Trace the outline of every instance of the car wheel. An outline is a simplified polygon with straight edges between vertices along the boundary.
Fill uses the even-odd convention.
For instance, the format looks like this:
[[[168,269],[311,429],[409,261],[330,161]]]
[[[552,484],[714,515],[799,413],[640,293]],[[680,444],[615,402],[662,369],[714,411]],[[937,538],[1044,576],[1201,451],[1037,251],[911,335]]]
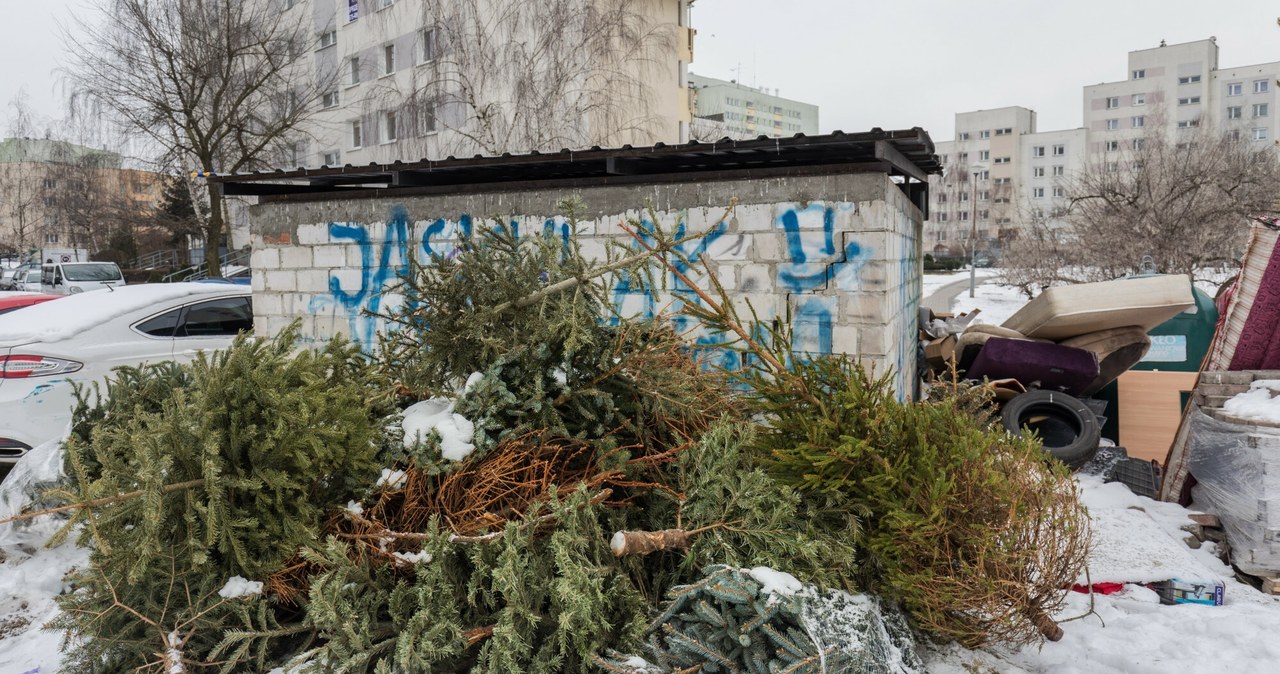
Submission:
[[[1045,451],[1074,470],[1085,464],[1096,454],[1100,437],[1100,429],[1097,418],[1089,407],[1078,399],[1060,392],[1037,390],[1022,394],[1007,402],[1002,411],[1002,426],[1018,436],[1027,431],[1035,432],[1042,441]]]

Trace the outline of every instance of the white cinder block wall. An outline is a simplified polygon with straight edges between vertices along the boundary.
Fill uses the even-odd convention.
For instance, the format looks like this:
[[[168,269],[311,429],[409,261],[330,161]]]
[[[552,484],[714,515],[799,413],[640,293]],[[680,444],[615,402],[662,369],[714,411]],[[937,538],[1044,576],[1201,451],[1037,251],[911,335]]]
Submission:
[[[558,238],[566,235],[570,226],[557,205],[568,196],[582,203],[576,232],[584,253],[603,258],[608,239],[636,246],[618,225],[657,218],[664,228],[714,232],[701,242],[689,241],[683,249],[690,258],[708,263],[738,302],[749,301],[762,320],[784,319],[794,327],[798,352],[853,354],[880,373],[893,369],[900,395],[911,395],[915,379],[917,312],[921,289],[921,214],[896,185],[880,173],[761,179],[757,180],[496,191],[389,199],[384,197],[267,203],[252,207],[255,326],[260,334],[274,334],[296,319],[301,320],[303,339],[319,341],[341,333],[372,349],[382,326],[372,315],[394,300],[381,293],[405,268],[409,257],[426,263],[433,253],[448,254],[462,229],[499,221],[525,235],[552,230]],[[677,292],[642,292],[621,282],[610,284],[614,307],[626,315],[655,315],[683,301],[699,301],[668,272],[667,285]],[[702,270],[696,267],[687,274],[702,286]],[[694,331],[709,343],[719,338]],[[735,365],[733,353],[725,353],[726,364]]]

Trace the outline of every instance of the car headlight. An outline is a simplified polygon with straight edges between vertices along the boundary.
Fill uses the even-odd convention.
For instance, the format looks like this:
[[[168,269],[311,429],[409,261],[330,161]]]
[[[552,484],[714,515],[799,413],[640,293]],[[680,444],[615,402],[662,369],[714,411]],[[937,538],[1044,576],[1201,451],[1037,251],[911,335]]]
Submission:
[[[70,294],[75,294],[83,292],[83,288],[76,286],[71,286],[69,290]]]

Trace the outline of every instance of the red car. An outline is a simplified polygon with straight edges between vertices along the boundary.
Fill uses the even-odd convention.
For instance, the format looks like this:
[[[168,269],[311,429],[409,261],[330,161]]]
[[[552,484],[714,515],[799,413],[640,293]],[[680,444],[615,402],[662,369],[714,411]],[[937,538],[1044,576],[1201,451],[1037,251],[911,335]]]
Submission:
[[[6,294],[0,295],[0,314],[5,314],[20,308],[33,305],[63,297],[62,295],[57,295],[34,293]]]

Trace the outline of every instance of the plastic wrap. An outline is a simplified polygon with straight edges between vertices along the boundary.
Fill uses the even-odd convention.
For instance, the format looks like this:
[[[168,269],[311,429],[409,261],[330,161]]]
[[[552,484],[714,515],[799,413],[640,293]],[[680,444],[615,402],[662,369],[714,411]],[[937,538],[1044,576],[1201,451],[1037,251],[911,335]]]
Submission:
[[[1226,422],[1209,416],[1198,408],[1190,413],[1187,449],[1189,471],[1198,481],[1192,492],[1194,508],[1219,515],[1232,551],[1232,560],[1242,571],[1254,575],[1274,576],[1280,573],[1280,428]]]
[[[64,478],[62,441],[63,437],[39,445],[20,459],[0,486],[0,520],[50,506],[41,502],[41,495],[60,484]],[[33,519],[0,524],[0,549],[6,559],[29,556],[65,523],[66,515],[45,515]]]

